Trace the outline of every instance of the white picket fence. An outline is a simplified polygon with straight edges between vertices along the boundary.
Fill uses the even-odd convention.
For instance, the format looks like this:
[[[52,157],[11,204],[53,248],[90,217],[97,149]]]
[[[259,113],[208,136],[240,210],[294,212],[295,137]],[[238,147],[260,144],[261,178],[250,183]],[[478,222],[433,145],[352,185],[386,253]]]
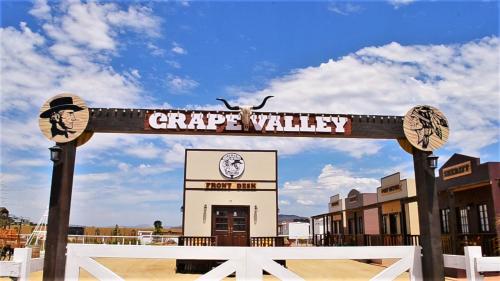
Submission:
[[[261,247],[199,247],[179,246],[163,247],[132,245],[88,245],[70,244],[67,251],[66,280],[78,280],[80,268],[84,269],[99,280],[123,280],[121,277],[93,259],[94,258],[129,258],[152,259],[185,259],[208,260],[228,260],[197,279],[201,281],[212,280],[221,280],[234,272],[237,280],[262,280],[264,270],[281,280],[303,280],[302,278],[274,261],[275,260],[324,260],[347,259],[401,259],[375,276],[370,280],[392,280],[409,269],[410,280],[422,280],[420,247],[409,246],[351,247]]]
[[[255,247],[182,247],[172,246],[168,247],[123,245],[93,245],[69,244],[66,272],[66,280],[78,280],[80,268],[83,268],[100,280],[124,280],[116,274],[93,259],[106,257],[117,258],[193,259],[229,260],[197,280],[219,280],[235,272],[237,280],[262,280],[262,269],[282,280],[304,280],[272,260],[280,260],[305,259],[311,260],[320,259],[379,259],[392,258],[400,260],[370,280],[392,280],[405,271],[410,270],[410,280],[422,280],[420,258],[420,248],[409,246],[377,247],[290,247],[259,248]],[[477,281],[484,280],[480,273],[487,272],[500,272],[500,257],[482,257],[481,248],[477,246],[464,247],[465,256],[444,255],[444,267],[462,269],[466,271],[468,280]],[[13,261],[0,261],[0,276],[16,277],[20,281],[28,280],[29,273],[43,270],[43,258],[31,258],[32,249],[28,248],[16,248],[14,254]]]
[[[444,255],[444,267],[451,268],[462,269],[466,271],[467,280],[472,281],[483,281],[483,276],[479,273],[490,272],[500,272],[500,257],[482,257],[481,246],[469,246],[464,248],[464,255]]]
[[[15,277],[19,281],[27,281],[28,277],[31,272],[42,271],[44,262],[43,257],[39,258],[31,258],[32,254],[32,248],[15,248],[14,251],[13,261],[0,261],[0,277],[4,276],[9,277]]]

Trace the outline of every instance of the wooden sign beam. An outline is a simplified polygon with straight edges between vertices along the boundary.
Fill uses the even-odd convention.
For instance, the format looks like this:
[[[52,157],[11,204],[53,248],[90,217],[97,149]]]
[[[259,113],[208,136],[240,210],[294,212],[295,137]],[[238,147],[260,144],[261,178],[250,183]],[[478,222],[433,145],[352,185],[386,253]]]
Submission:
[[[239,111],[204,111],[157,109],[90,108],[89,108],[90,116],[86,131],[96,133],[127,133],[150,134],[174,134],[197,135],[222,135],[257,136],[291,137],[348,138],[395,139],[405,138],[403,127],[403,116],[362,115],[302,113],[264,112],[253,112],[251,125],[248,131],[241,129],[227,130],[228,122],[232,122],[229,117],[238,118]],[[166,128],[154,129],[149,123],[149,118],[156,113],[162,117],[155,121],[160,126],[167,126],[169,114],[173,116],[178,114],[186,118],[182,123],[188,126],[192,118],[192,114],[201,114],[204,126],[210,125],[210,115],[221,115],[226,120],[221,124],[216,124],[216,129],[199,129],[197,125],[193,129],[176,127],[171,129]],[[335,127],[335,122],[342,119],[347,121],[343,127],[343,132]],[[252,122],[260,122],[265,127],[258,131]],[[241,126],[241,120],[237,120],[232,126]],[[276,126],[269,130],[269,123],[274,121]],[[260,120],[261,116],[268,120]],[[211,121],[216,122],[215,116]],[[318,127],[323,128],[321,132]],[[283,131],[280,127],[284,127]]]

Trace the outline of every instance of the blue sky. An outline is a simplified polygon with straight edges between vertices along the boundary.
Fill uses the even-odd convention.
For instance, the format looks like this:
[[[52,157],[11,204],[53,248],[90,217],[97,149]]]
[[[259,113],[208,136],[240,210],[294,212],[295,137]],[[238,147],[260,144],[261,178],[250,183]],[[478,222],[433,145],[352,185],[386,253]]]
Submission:
[[[265,109],[280,111],[403,115],[415,104],[428,104],[441,108],[451,124],[451,136],[446,146],[436,152],[442,164],[455,152],[481,157],[481,161],[499,161],[499,120],[500,115],[498,2],[415,2],[411,1],[363,2],[150,2],[136,1],[100,2],[88,1],[34,2],[2,1],[1,54],[1,204],[16,214],[37,221],[48,204],[51,169],[47,148],[53,145],[38,131],[37,114],[44,101],[60,92],[70,92],[80,96],[92,107],[157,108],[222,108],[215,98],[224,97],[238,104],[257,104],[265,95],[274,95]],[[201,137],[98,134],[78,150],[71,216],[71,224],[100,225],[126,225],[149,224],[159,218],[166,225],[179,225],[181,220],[183,160],[185,148],[224,148],[277,149],[279,156],[280,213],[309,216],[327,211],[329,196],[339,193],[345,196],[351,188],[374,192],[382,176],[399,171],[406,177],[413,177],[412,158],[393,141],[357,140],[284,139],[249,137]]]

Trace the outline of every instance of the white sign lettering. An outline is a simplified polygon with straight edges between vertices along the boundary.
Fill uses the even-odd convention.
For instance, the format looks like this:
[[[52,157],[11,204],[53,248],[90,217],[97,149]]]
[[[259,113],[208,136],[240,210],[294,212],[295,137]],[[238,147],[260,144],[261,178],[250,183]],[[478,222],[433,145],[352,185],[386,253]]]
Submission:
[[[254,114],[250,116],[250,123],[254,132],[294,132],[299,134],[303,132],[313,133],[345,134],[351,132],[349,118],[341,116],[319,115],[279,114],[270,114]],[[232,113],[197,113],[193,112],[189,113],[176,112],[172,113],[153,112],[146,116],[148,125],[151,129],[158,130],[209,130],[221,132],[226,131],[243,131],[241,115]]]

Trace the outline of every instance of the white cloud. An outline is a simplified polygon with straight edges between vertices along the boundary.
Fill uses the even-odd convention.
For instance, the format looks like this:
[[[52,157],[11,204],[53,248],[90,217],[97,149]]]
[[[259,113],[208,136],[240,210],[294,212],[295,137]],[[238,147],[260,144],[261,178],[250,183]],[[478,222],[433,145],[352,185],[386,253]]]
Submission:
[[[498,101],[500,97],[499,74],[499,37],[486,37],[463,44],[445,45],[425,45],[403,46],[397,43],[393,43],[377,47],[368,47],[336,60],[331,60],[318,66],[294,70],[290,74],[270,81],[265,90],[250,92],[239,92],[237,100],[231,102],[235,104],[258,104],[265,96],[272,95],[276,97],[268,101],[265,110],[272,111],[301,112],[327,112],[338,113],[394,115],[402,116],[412,107],[419,104],[429,104],[441,109],[448,119],[451,128],[450,139],[445,149],[476,155],[481,148],[498,142]],[[351,153],[359,152],[363,145],[363,141],[345,150]],[[380,149],[375,145],[373,151]]]
[[[361,6],[353,4],[354,3],[330,3],[328,6],[328,10],[330,11],[344,16],[352,14],[361,12],[362,10]]]
[[[151,54],[154,56],[158,56],[160,57],[164,56],[165,52],[165,50],[150,42],[148,42],[147,45],[146,45],[149,50],[151,50]]]
[[[92,2],[82,3],[78,1],[63,1],[58,7],[63,16],[59,17],[55,17],[53,21],[47,22],[42,26],[50,37],[56,40],[60,44],[87,47],[86,51],[104,51],[102,50],[114,51],[117,45],[116,38],[118,34],[117,30],[129,29],[139,33],[154,37],[159,36],[159,31],[160,19],[153,15],[150,8],[143,6],[129,6],[126,11],[120,9],[117,5],[112,3],[102,4]]]
[[[279,203],[279,205],[290,205],[290,202],[286,200],[280,200]]]
[[[177,69],[181,68],[181,64],[179,62],[171,60],[166,60],[165,62],[170,66]]]
[[[184,55],[187,54],[187,50],[186,50],[180,46],[181,45],[176,42],[173,42],[173,48],[172,46],[171,51],[175,53],[176,54]]]
[[[167,74],[167,87],[174,93],[179,93],[188,92],[198,87],[199,83],[196,81],[188,77],[182,77],[171,74]]]
[[[361,192],[375,192],[375,189],[381,184],[379,179],[355,176],[354,172],[328,164],[324,166],[320,174],[315,180],[306,179],[302,179],[290,182],[285,182],[283,186],[279,191],[280,195],[301,205],[312,206],[322,209],[326,209],[326,204],[328,203],[329,197],[337,194],[341,194],[341,197],[345,197],[350,190],[355,188]]]
[[[36,0],[33,7],[29,12],[32,15],[39,19],[47,20],[51,18],[51,14],[50,13],[51,9],[46,0]]]
[[[416,0],[388,0],[389,3],[397,9],[398,8],[402,6],[405,6],[410,4],[416,2]]]
[[[157,158],[160,156],[161,150],[155,146],[154,145],[153,143],[143,143],[139,146],[131,146],[124,150],[125,153],[142,159],[152,159]]]

